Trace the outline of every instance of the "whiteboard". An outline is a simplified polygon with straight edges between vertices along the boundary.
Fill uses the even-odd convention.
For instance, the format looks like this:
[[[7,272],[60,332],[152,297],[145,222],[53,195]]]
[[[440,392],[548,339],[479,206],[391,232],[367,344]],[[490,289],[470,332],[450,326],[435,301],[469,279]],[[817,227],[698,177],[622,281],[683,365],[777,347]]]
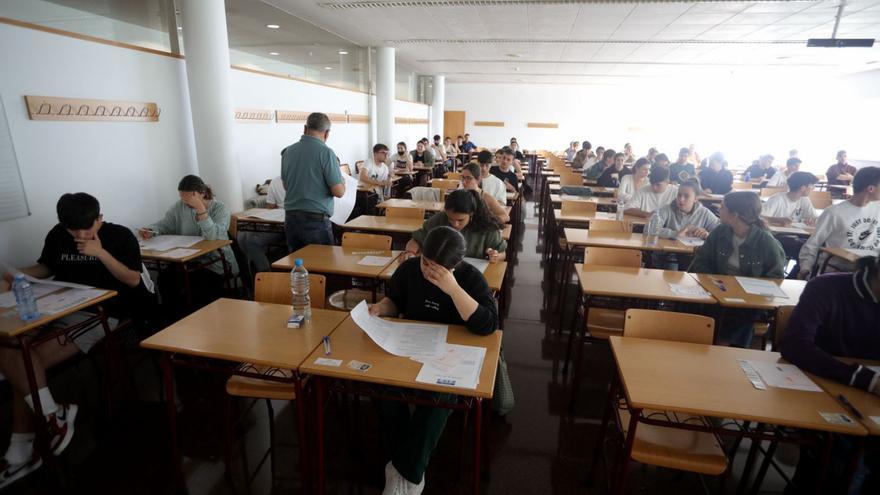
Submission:
[[[30,214],[14,148],[3,101],[0,95],[0,221],[28,216]]]

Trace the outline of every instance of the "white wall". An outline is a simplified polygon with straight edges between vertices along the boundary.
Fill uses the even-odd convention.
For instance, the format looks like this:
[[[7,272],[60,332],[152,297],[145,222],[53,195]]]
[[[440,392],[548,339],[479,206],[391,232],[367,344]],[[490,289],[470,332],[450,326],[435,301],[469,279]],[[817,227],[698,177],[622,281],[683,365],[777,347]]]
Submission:
[[[429,131],[429,124],[402,124],[394,123],[394,143],[385,143],[393,150],[397,142],[403,141],[407,143],[408,150],[414,149],[417,141],[425,137],[431,140],[431,136],[428,135]],[[400,100],[395,100],[394,114],[395,118],[399,117],[429,119],[429,113],[430,107],[423,104]]]
[[[867,77],[829,78],[775,75],[760,77],[743,75],[714,79],[692,77],[684,80],[649,79],[638,85],[621,86],[605,85],[490,84],[447,82],[446,109],[466,111],[466,130],[477,145],[491,147],[507,144],[514,135],[525,149],[564,149],[569,141],[588,139],[595,146],[612,147],[620,151],[625,142],[631,142],[637,154],[642,155],[653,145],[673,158],[679,148],[693,143],[704,156],[716,150],[723,151],[732,165],[746,164],[762,153],[773,153],[780,165],[788,156],[788,150],[797,147],[806,169],[824,172],[838,149],[847,149],[851,159],[878,160],[880,153],[876,139],[876,116],[880,110],[880,95],[877,90],[854,92],[854,88],[880,87],[880,78],[875,74],[868,82]],[[526,128],[526,122],[552,122],[560,124],[558,129]],[[506,122],[504,127],[474,127],[473,122],[479,120]]]

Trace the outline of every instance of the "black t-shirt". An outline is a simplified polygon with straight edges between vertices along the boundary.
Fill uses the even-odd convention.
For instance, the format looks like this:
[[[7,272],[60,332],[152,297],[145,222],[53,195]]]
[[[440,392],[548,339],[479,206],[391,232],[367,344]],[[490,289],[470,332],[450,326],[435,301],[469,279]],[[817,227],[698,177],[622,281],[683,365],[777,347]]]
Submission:
[[[772,166],[765,169],[760,166],[759,164],[755,163],[750,166],[746,171],[746,175],[751,179],[768,178],[766,179],[772,178],[776,171]]]
[[[733,177],[731,172],[726,169],[722,169],[717,172],[709,168],[704,168],[699,174],[699,178],[703,189],[710,189],[713,194],[726,194],[732,190]]]
[[[119,292],[117,298],[111,299],[107,305],[111,313],[125,313],[126,316],[133,315],[135,308],[130,306],[144,301],[139,298],[150,297],[142,282],[134,289],[117,280],[98,258],[79,253],[73,236],[59,223],[47,234],[38,263],[46,266],[50,269],[56,280],[87,285]],[[137,239],[131,231],[125,227],[105,222],[98,231],[98,236],[104,249],[118,261],[134,271],[141,272],[142,264],[140,250]]]
[[[518,192],[519,186],[518,179],[513,169],[509,169],[507,172],[503,172],[498,166],[490,168],[490,173],[503,181],[507,180]]]
[[[420,257],[414,257],[401,264],[392,276],[387,296],[391,299],[404,318],[415,320],[466,326],[471,332],[482,335],[492,334],[498,327],[498,318],[496,304],[486,281],[481,272],[465,261],[453,270],[453,276],[461,287],[478,303],[478,307],[467,322],[463,321],[451,298],[436,286],[424,278],[420,265]]]

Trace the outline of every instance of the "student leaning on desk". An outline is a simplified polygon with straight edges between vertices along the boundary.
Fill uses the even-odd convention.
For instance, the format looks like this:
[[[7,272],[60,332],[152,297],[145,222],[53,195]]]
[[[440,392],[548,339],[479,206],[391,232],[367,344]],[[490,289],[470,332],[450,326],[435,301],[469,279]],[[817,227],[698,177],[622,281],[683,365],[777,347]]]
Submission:
[[[440,226],[431,230],[424,239],[421,256],[402,263],[391,278],[388,295],[379,302],[370,306],[370,314],[377,316],[400,316],[407,319],[465,326],[470,332],[480,335],[489,335],[498,328],[497,308],[487,283],[480,271],[462,260],[466,253],[465,239],[458,231],[448,226]],[[422,492],[424,485],[424,476],[430,456],[444,429],[450,410],[417,405],[412,415],[407,404],[396,401],[383,401],[380,405],[381,423],[388,445],[392,446],[392,459],[385,468],[386,484],[382,495],[416,495]],[[422,392],[423,397],[451,401],[452,395]]]
[[[147,289],[148,274],[142,280],[142,263],[137,239],[128,228],[103,221],[98,200],[88,193],[63,194],[57,204],[58,224],[47,234],[41,255],[36,264],[22,269],[24,273],[37,278],[54,277],[59,281],[83,284],[117,292],[118,296],[103,304],[108,313],[115,318],[148,316],[156,299]],[[43,461],[35,450],[33,417],[34,399],[31,395],[22,354],[18,349],[0,347],[0,371],[12,385],[12,432],[8,449],[0,462],[0,490],[40,467]],[[57,404],[47,384],[46,371],[80,352],[86,353],[105,336],[100,323],[80,332],[73,342],[51,340],[34,348],[30,354],[37,384],[39,402],[46,417],[51,438],[49,443],[52,454],[59,455],[67,448],[74,434],[77,404]],[[55,321],[62,326],[84,321],[88,317],[75,313]],[[12,272],[2,276],[9,283],[12,279]]]
[[[880,360],[880,256],[860,258],[854,273],[836,273],[821,275],[808,282],[789,320],[780,348],[783,358],[809,372],[880,396],[880,373],[864,365],[843,362],[836,358],[849,358],[876,361]],[[880,448],[875,437],[866,442],[865,455],[848,493],[880,494]],[[798,487],[813,486],[816,481],[813,476],[819,471],[816,453],[803,448],[794,480]],[[849,459],[855,447],[844,435],[835,439],[832,456],[836,459]]]

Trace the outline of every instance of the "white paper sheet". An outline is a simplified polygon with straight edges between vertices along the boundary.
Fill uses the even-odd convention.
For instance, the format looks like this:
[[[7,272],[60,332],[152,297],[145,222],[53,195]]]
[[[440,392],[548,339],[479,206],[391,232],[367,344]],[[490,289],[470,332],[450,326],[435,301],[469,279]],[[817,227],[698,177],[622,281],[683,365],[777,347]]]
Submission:
[[[342,198],[334,198],[334,212],[330,219],[333,224],[342,225],[346,223],[355,205],[356,197],[358,186],[358,180],[348,175],[343,173],[342,176],[344,180],[345,188],[345,192]]]
[[[162,256],[167,258],[180,259],[190,256],[199,252],[201,250],[197,249],[181,248],[177,248],[162,253]]]
[[[749,294],[772,297],[789,298],[782,289],[772,281],[758,279],[746,277],[736,276],[735,278],[745,292]]]
[[[809,225],[803,222],[793,222],[789,225],[794,228],[804,229],[808,227],[809,227]]]
[[[426,360],[415,359],[424,364],[416,378],[417,382],[471,389],[475,389],[479,383],[479,378],[486,352],[485,348],[481,347],[447,344],[445,354],[439,358]]]
[[[803,229],[804,228],[788,227],[774,226],[772,229],[773,232],[780,233],[785,233],[803,235],[809,235],[809,232]]]
[[[367,255],[357,262],[358,265],[369,266],[385,266],[391,262],[392,257],[377,256],[371,255]]]
[[[58,285],[35,282],[31,282],[31,286],[35,297],[37,299],[53,292],[60,290],[62,287]],[[11,289],[8,292],[0,293],[0,308],[11,308],[17,306],[14,293]]]
[[[669,287],[672,292],[679,295],[686,296],[694,296],[707,297],[711,295],[700,286],[691,286],[682,284],[678,284],[668,283]]]
[[[699,247],[703,245],[705,241],[697,237],[681,237],[677,239],[683,244],[687,246]]]
[[[370,315],[366,302],[362,301],[351,312],[351,318],[374,342],[387,352],[398,356],[425,359],[436,358],[442,356],[446,349],[447,326],[443,325],[420,324],[403,322],[392,322]]]
[[[144,250],[164,251],[176,248],[188,248],[205,239],[201,237],[193,236],[171,235],[160,235],[149,239],[139,239],[140,248]]]
[[[465,257],[462,259],[476,268],[482,273],[484,274],[490,263],[488,260],[468,257]]]
[[[768,386],[796,390],[818,392],[823,390],[810,379],[810,378],[794,365],[774,362],[747,360],[748,364],[760,375],[762,379]]]
[[[252,209],[245,212],[245,216],[275,222],[285,222],[285,210],[282,208],[276,208],[274,209]]]
[[[60,293],[54,293],[37,300],[37,306],[40,313],[50,315],[59,313],[89,301],[103,294],[108,291],[101,289],[71,289]]]
[[[26,280],[27,280],[33,284],[41,284],[50,285],[58,287],[81,289],[89,289],[94,288],[91,286],[69,282],[58,281],[53,279],[40,279],[33,277],[29,275],[25,275]]]

